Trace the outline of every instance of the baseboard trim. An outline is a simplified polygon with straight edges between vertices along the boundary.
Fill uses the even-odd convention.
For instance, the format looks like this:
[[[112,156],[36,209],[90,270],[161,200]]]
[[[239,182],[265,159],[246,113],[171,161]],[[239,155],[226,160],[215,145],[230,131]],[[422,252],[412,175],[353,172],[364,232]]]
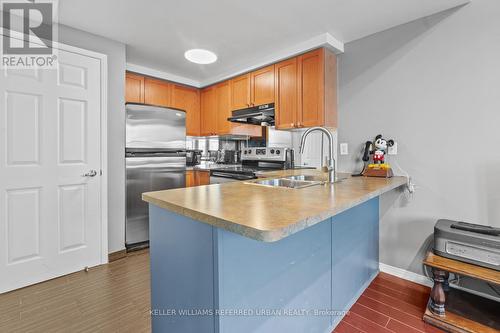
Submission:
[[[388,274],[393,275],[406,280],[420,284],[425,286],[432,287],[433,283],[428,278],[424,276],[407,270],[392,266],[383,263],[379,263],[379,267],[380,271]]]
[[[127,256],[127,252],[126,249],[124,249],[119,251],[113,252],[108,254],[108,262],[110,263],[117,260],[121,259]]]

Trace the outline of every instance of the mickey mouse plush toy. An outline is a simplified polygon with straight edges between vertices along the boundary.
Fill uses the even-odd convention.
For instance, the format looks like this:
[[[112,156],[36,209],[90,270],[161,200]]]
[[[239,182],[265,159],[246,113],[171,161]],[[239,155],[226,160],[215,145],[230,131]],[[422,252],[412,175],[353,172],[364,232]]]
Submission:
[[[384,139],[382,135],[380,134],[375,137],[375,142],[366,141],[364,154],[362,158],[364,162],[368,162],[370,158],[370,155],[373,155],[373,164],[369,164],[365,169],[362,174],[366,176],[385,177],[392,177],[393,174],[390,166],[385,163],[385,155],[388,148],[394,146],[394,140],[391,139],[389,140]]]

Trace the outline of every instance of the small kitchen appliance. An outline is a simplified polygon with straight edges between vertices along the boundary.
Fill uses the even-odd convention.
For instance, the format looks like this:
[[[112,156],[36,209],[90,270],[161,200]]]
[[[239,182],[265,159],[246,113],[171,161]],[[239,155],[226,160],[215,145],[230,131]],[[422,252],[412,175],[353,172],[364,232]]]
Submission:
[[[194,150],[187,150],[186,153],[186,165],[189,166],[193,166],[197,165],[201,163],[202,150],[192,149]]]
[[[440,256],[489,268],[500,271],[500,228],[442,219],[438,220],[434,228],[434,253]]]

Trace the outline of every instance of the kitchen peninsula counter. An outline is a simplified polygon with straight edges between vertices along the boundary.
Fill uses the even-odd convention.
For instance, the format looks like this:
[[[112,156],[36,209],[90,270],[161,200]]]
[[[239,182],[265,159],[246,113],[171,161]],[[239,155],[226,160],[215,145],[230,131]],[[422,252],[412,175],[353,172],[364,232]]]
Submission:
[[[293,189],[255,185],[250,182],[237,182],[144,193],[143,200],[160,207],[176,213],[259,241],[272,242],[282,239],[377,196],[406,184],[406,178],[402,177],[384,178],[349,177],[334,184],[312,186],[300,189]],[[326,179],[324,173],[314,170],[285,170],[260,173],[260,177],[281,177],[293,175],[314,175]]]
[[[279,188],[236,182],[162,191],[143,194],[143,199],[149,202],[151,277],[151,308],[153,332],[264,333],[286,332],[291,333],[330,333],[379,272],[379,195],[406,184],[406,179],[401,177],[387,179],[358,177],[349,177],[340,182],[297,189]],[[327,175],[314,170],[288,170],[262,174],[261,177],[281,177],[291,175],[314,175],[322,178]]]

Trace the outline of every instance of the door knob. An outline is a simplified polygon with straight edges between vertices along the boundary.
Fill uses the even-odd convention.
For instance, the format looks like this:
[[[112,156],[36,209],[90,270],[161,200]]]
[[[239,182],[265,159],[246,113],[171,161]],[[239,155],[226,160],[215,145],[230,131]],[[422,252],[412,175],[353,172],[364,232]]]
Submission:
[[[97,171],[95,170],[89,170],[89,171],[81,176],[86,177],[95,177],[97,175]]]

